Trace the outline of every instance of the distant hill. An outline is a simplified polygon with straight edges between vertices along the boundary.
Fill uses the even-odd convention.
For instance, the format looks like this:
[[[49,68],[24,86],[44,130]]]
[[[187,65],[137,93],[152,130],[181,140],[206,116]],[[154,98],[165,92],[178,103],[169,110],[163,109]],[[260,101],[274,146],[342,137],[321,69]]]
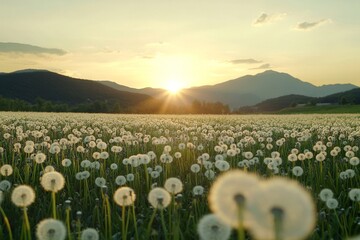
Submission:
[[[354,104],[360,104],[360,88],[356,88],[351,90],[337,93],[326,96],[321,98],[316,101],[319,103],[330,103],[335,104],[333,103]]]
[[[0,74],[0,96],[7,98],[23,100],[33,104],[37,98],[57,103],[65,103],[70,105],[95,102],[96,101],[113,101],[123,108],[132,107],[152,99],[150,96],[143,94],[132,93],[124,91],[119,91],[94,81],[78,79],[65,76],[52,72],[40,70],[25,70],[4,74]]]
[[[349,90],[358,87],[352,84],[338,84],[318,86],[302,81],[286,73],[282,73],[270,70],[254,75],[248,75],[214,85],[210,85],[183,89],[182,93],[185,99],[190,102],[194,100],[213,102],[221,102],[228,105],[233,109],[244,106],[251,106],[267,99],[274,98],[286,95],[303,95],[311,97],[322,97],[328,95]],[[100,82],[119,90],[125,90],[131,92],[147,94],[156,97],[164,92],[164,90],[151,88],[139,89],[129,88],[125,86],[109,82]]]
[[[294,108],[305,105],[309,106],[313,106],[318,105],[317,108],[311,108],[312,111],[316,111],[322,105],[346,105],[351,104],[360,105],[360,88],[356,88],[351,90],[330,95],[322,97],[311,97],[300,95],[288,95],[270,99],[261,102],[255,105],[242,107],[237,110],[237,112],[242,113],[259,113],[276,112],[281,111],[285,109]],[[295,112],[298,110],[287,110],[284,112]],[[327,106],[328,110],[334,109],[334,107]],[[304,109],[310,109],[309,107]]]

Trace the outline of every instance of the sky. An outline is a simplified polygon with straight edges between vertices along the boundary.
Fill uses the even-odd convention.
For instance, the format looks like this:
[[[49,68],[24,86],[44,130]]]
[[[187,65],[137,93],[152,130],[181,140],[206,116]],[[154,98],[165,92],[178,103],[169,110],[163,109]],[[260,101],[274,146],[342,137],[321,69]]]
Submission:
[[[45,69],[73,77],[98,80],[109,80],[132,87],[159,87],[166,88],[170,82],[178,82],[184,87],[211,85],[249,74],[253,75],[269,69],[290,74],[302,80],[316,85],[340,83],[352,83],[360,86],[360,0],[253,0],[184,0],[180,1],[164,0],[139,1],[135,0],[30,0],[0,0],[0,72],[9,72],[21,69]]]

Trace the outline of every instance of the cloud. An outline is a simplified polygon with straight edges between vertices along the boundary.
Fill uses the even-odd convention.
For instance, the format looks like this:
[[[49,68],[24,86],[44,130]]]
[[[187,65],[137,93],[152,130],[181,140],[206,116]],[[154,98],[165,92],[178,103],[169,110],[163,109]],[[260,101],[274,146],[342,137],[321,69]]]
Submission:
[[[267,69],[271,68],[271,65],[267,63],[268,64],[263,64],[258,67],[254,68],[250,68],[249,70],[256,70],[263,69]]]
[[[272,14],[262,13],[258,18],[254,20],[253,25],[256,26],[261,26],[266,24],[275,22],[280,20],[284,18],[287,14],[285,13]]]
[[[60,55],[65,55],[67,52],[61,49],[51,48],[45,48],[37,46],[35,46],[27,44],[16,43],[8,42],[0,42],[0,53],[14,53],[33,54],[50,54],[57,55],[62,56]]]
[[[318,26],[328,23],[332,22],[331,21],[330,19],[324,19],[314,22],[306,22],[298,23],[296,27],[295,25],[295,29],[298,30],[303,31],[310,30]]]
[[[230,63],[235,64],[251,64],[260,63],[263,61],[259,61],[254,59],[248,58],[250,59],[237,59],[229,61]]]

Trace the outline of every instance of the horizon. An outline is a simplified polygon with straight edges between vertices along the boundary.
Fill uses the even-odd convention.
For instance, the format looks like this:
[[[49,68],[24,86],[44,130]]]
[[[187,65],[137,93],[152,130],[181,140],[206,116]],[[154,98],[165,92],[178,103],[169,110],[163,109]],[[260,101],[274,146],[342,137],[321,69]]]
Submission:
[[[265,70],[261,72],[254,74],[248,74],[232,79],[225,80],[214,84],[209,85],[201,85],[197,86],[185,87],[176,86],[172,88],[171,89],[171,85],[170,88],[163,87],[165,88],[147,86],[139,88],[134,87],[120,83],[114,81],[110,79],[104,80],[103,78],[102,80],[98,79],[91,79],[79,78],[70,76],[60,73],[53,71],[52,71],[45,69],[19,69],[14,71],[8,72],[0,72],[0,74],[10,74],[15,73],[32,72],[41,72],[41,71],[54,73],[80,80],[86,80],[98,82],[111,82],[127,87],[139,90],[146,89],[146,88],[161,89],[168,91],[171,93],[175,93],[180,92],[183,90],[200,87],[208,86],[212,86],[230,81],[237,80],[244,77],[249,76],[254,76],[268,72],[274,72],[280,74],[286,74],[296,79],[306,83],[309,83],[315,86],[315,87],[328,86],[341,84],[346,85],[346,84],[351,85],[355,85],[353,86],[359,87],[358,85],[351,83],[338,83],[328,84],[316,85],[306,81],[307,80],[300,79],[288,73],[283,72],[279,72],[271,69]]]
[[[360,86],[360,70],[356,65],[360,60],[360,32],[356,30],[360,20],[357,11],[360,7],[360,1],[352,0],[345,3],[336,1],[314,2],[307,0],[300,3],[289,2],[282,0],[276,5],[264,0],[246,3],[233,0],[224,3],[212,1],[202,2],[170,2],[159,0],[141,4],[130,2],[109,1],[105,3],[92,0],[88,1],[41,2],[37,1],[18,3],[0,0],[3,10],[0,19],[0,27],[2,34],[0,41],[0,57],[1,71],[9,72],[28,68],[44,69],[77,78],[100,80],[108,79],[122,85],[138,88],[166,88],[172,82],[184,88],[207,85],[212,85],[247,75],[254,75],[269,69],[280,72],[284,72],[317,86],[331,84],[341,84],[348,83]]]

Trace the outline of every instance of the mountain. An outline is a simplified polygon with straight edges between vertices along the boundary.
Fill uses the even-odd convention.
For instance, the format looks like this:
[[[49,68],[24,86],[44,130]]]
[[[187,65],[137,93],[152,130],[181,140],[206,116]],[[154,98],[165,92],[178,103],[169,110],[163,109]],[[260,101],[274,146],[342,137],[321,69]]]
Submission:
[[[116,90],[112,88],[99,83],[95,81],[78,79],[65,76],[52,72],[40,70],[24,70],[0,75],[0,96],[6,98],[23,100],[30,103],[35,103],[38,98],[56,103],[64,103],[72,105],[87,103],[92,103],[98,101],[104,102],[109,101],[116,102],[121,108],[126,108],[138,105],[153,99],[148,95]]]
[[[244,106],[250,106],[261,102],[267,99],[274,98],[281,96],[294,94],[297,95],[305,95],[311,97],[320,97],[335,93],[346,91],[358,87],[352,84],[339,84],[318,86],[305,82],[286,73],[282,73],[271,70],[270,70],[254,75],[248,75],[238,78],[217,84],[183,89],[182,93],[187,102],[195,100],[211,102],[221,102],[228,105],[233,109]],[[121,90],[125,90],[131,92],[147,94],[156,97],[160,95],[165,90],[152,88],[138,89],[130,88],[110,82],[100,82],[106,85]]]
[[[358,86],[350,84],[325,85],[318,87],[309,83],[300,80],[288,74],[269,70],[255,75],[249,75],[232,80],[221,83],[211,86],[202,87],[194,89],[190,89],[195,96],[201,97],[205,100],[221,101],[229,105],[234,108],[242,106],[251,105],[258,103],[264,100],[290,94],[303,95],[314,97],[319,97],[335,93],[352,89]]]

